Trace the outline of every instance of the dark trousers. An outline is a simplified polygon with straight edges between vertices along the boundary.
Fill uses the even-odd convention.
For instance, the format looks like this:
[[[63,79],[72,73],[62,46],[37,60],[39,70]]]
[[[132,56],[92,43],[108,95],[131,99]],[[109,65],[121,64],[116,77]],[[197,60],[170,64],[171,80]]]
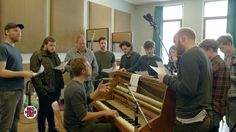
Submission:
[[[22,91],[6,91],[2,92],[1,90],[0,95],[0,132],[17,132],[17,128],[18,122],[20,118],[20,113],[22,105]]]
[[[204,120],[203,122],[199,122],[188,124],[184,124],[176,120],[175,121],[174,132],[207,132],[209,130],[210,124],[210,118],[208,115]]]
[[[226,117],[226,121],[229,127],[232,132],[236,132],[236,97],[232,97],[228,99],[227,106]]]
[[[213,111],[211,112],[210,113],[211,121],[211,125],[209,131],[207,132],[219,132],[219,127],[220,123],[219,125],[220,122],[223,118],[224,117],[220,115],[220,114]]]
[[[49,93],[46,95],[38,94],[39,102],[38,120],[38,131],[41,132],[45,132],[45,122],[46,118],[47,118],[49,129],[51,129],[55,128],[55,123],[53,110],[51,106],[52,102],[55,101],[55,93],[53,92],[54,93]]]

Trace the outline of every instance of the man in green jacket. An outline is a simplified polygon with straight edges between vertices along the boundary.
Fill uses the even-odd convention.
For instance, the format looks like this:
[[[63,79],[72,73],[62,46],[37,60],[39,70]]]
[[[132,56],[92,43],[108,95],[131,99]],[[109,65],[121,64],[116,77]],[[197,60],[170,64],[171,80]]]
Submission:
[[[55,126],[54,115],[53,111],[51,107],[51,103],[54,101],[58,101],[59,100],[61,88],[63,88],[64,84],[62,75],[62,71],[54,69],[54,67],[59,66],[61,63],[59,56],[57,55],[55,51],[56,43],[55,39],[49,36],[50,37],[45,38],[44,42],[43,42],[46,46],[45,50],[41,50],[43,51],[37,53],[37,55],[32,56],[30,62],[30,69],[34,72],[38,72],[41,66],[41,64],[44,68],[44,72],[32,78],[32,82],[35,89],[39,98],[39,102],[38,123],[38,131],[41,132],[45,132],[45,120],[47,117],[49,128],[48,132],[56,132],[58,131]]]

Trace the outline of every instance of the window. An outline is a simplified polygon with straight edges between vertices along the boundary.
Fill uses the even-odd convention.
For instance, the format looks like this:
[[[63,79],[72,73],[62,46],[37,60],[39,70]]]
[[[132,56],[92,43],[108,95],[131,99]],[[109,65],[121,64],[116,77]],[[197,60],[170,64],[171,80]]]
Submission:
[[[174,6],[169,6],[163,7],[163,42],[166,48],[167,52],[168,52],[170,47],[173,45],[174,45],[173,40],[173,38],[175,34],[180,28],[182,25],[182,5],[178,5]],[[168,63],[169,58],[163,46],[162,47],[162,55],[163,63],[166,64]]]
[[[226,34],[227,18],[227,11],[228,1],[226,0],[220,0],[222,1],[217,1],[205,2],[204,11],[204,38],[216,39],[220,36],[224,34]],[[222,58],[224,57],[223,53],[219,51],[218,53],[219,53]]]
[[[221,35],[226,33],[227,14],[227,3],[229,3],[225,0],[220,0],[222,1],[205,2],[204,13],[204,38],[211,38],[216,39]]]

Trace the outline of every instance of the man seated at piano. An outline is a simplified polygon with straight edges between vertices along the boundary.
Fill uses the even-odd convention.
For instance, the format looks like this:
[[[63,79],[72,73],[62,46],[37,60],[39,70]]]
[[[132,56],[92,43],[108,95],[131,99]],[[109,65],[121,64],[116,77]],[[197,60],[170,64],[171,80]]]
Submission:
[[[76,59],[72,59],[70,63],[72,72],[74,76],[65,89],[64,96],[65,105],[64,112],[64,125],[65,129],[69,132],[103,132],[113,132],[117,131],[117,128],[112,124],[101,120],[98,118],[105,117],[114,118],[118,115],[117,111],[113,110],[107,110],[96,112],[88,112],[88,108],[87,104],[91,103],[93,101],[98,100],[101,95],[106,93],[109,91],[109,87],[101,81],[99,84],[97,89],[92,94],[87,96],[86,93],[83,82],[91,75],[91,66],[88,61],[83,58],[74,58]]]
[[[151,66],[157,67],[157,62],[162,62],[162,59],[158,56],[154,54],[155,48],[155,42],[151,41],[146,41],[144,44],[143,49],[144,47],[146,55],[141,56],[140,58],[134,66],[126,70],[129,72],[142,71],[147,71],[150,76],[157,77],[157,73],[152,69],[151,69],[150,65]]]

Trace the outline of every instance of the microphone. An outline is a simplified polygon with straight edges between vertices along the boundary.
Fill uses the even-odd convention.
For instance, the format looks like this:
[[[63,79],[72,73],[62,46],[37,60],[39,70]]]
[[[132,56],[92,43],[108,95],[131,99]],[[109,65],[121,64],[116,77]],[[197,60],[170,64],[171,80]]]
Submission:
[[[146,20],[151,23],[152,21],[153,23],[153,18],[150,13],[147,13],[147,14],[143,16],[145,20]]]
[[[149,13],[148,13],[142,17],[144,18],[144,19],[149,22],[151,26],[153,26],[156,31],[157,29],[157,24],[155,20],[151,14]]]
[[[155,18],[153,18],[153,16],[149,13],[148,13],[142,17],[144,18],[144,19],[150,23],[150,24],[154,29],[157,33],[158,35],[159,41],[160,39],[160,43],[164,48],[164,49],[168,56],[169,56],[169,54],[164,44],[163,43],[162,38],[161,40],[160,33],[156,30],[158,29],[157,24]]]

